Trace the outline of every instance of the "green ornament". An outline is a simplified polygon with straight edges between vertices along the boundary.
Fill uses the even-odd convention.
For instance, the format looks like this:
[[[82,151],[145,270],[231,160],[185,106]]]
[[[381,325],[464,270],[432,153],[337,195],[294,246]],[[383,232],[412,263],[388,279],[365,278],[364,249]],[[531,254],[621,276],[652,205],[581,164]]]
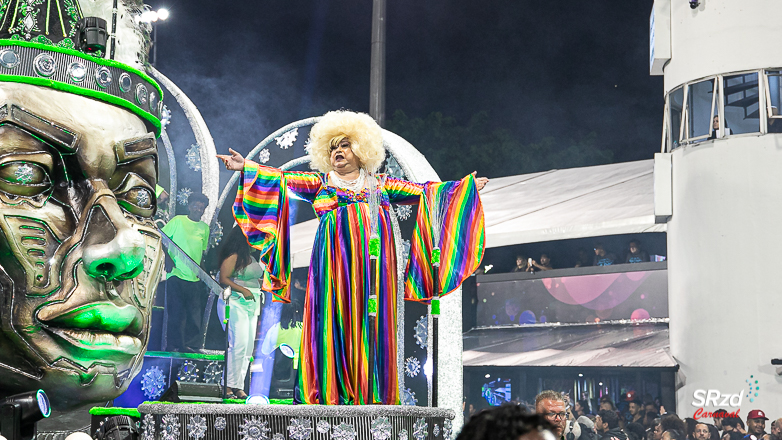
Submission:
[[[227,304],[226,303],[225,310],[225,311],[223,323],[227,325],[230,318],[230,306]]]
[[[371,237],[370,240],[369,244],[370,256],[377,258],[380,254],[380,241],[379,237]]]
[[[439,247],[435,247],[432,252],[431,260],[433,265],[439,265],[441,252]]]
[[[377,314],[377,297],[373,295],[369,297],[368,308],[369,314],[373,316]]]
[[[439,316],[440,314],[440,302],[439,298],[433,298],[431,302],[431,314],[434,316]]]

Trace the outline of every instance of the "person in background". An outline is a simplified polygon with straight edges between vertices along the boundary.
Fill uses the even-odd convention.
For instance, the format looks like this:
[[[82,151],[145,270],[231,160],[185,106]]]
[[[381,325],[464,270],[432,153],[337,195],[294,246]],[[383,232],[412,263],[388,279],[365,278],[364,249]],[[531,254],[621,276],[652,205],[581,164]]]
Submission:
[[[693,433],[693,440],[709,440],[711,435],[709,427],[710,425],[704,422],[696,422],[695,427]]]
[[[545,271],[553,269],[550,258],[549,258],[548,254],[544,253],[540,257],[540,261],[539,263],[533,259],[531,263],[532,263],[528,270],[530,272]]]
[[[601,243],[595,244],[594,251],[595,255],[593,259],[593,266],[606,266],[616,264],[617,259],[614,253],[606,252],[604,245]]]
[[[203,283],[199,281],[197,274],[189,267],[186,260],[169,251],[168,255],[173,266],[166,280],[166,306],[168,314],[167,339],[167,349],[171,351],[185,351],[196,352],[200,348],[203,337],[202,321],[209,293],[205,289]],[[197,264],[200,264],[204,253],[208,249],[209,226],[201,220],[209,201],[205,195],[199,193],[190,195],[188,201],[188,215],[175,215],[161,230],[188,256]]]
[[[510,403],[500,406],[482,410],[469,419],[455,440],[553,440],[549,424],[542,416],[530,413],[520,405]]]
[[[622,431],[619,425],[619,418],[616,412],[612,410],[601,409],[596,416],[595,425],[598,432],[601,436],[601,440],[628,440],[626,433]]]
[[[712,140],[717,138],[717,133],[719,129],[719,115],[714,115],[712,125],[712,129],[710,135],[707,139],[708,140]]]
[[[644,440],[646,430],[644,428],[640,423],[629,422],[623,431],[627,434],[629,440]]]
[[[527,258],[522,255],[517,255],[516,258],[516,264],[514,268],[510,271],[514,273],[519,272],[526,272],[528,269],[528,262]]]
[[[697,423],[695,419],[690,417],[688,417],[684,419],[684,420],[686,427],[686,432],[685,430],[687,440],[694,440],[694,434],[695,428]]]
[[[653,401],[649,401],[644,404],[644,410],[648,413],[652,413],[650,414],[654,417],[651,418],[658,418],[660,414],[659,415],[659,410],[655,403]]]
[[[771,425],[770,434],[767,433],[766,440],[782,440],[782,418],[774,420]]]
[[[611,399],[607,396],[603,396],[600,400],[600,404],[599,409],[604,409],[613,411],[617,411],[616,407],[612,399]]]
[[[551,390],[545,390],[538,394],[535,401],[535,409],[536,413],[543,416],[547,422],[551,424],[551,432],[559,439],[563,438],[563,434],[567,423],[568,415],[565,399],[561,393]]]
[[[227,386],[226,399],[246,399],[248,394],[243,390],[247,371],[253,352],[258,319],[264,298],[261,289],[260,277],[263,277],[264,270],[257,260],[251,256],[251,249],[239,227],[235,226],[229,233],[222,245],[219,253],[220,269],[219,284],[232,288],[229,300],[230,311],[227,329],[228,346],[226,356]],[[221,297],[218,301],[218,311],[222,323],[225,318],[225,303]]]
[[[686,439],[685,435],[682,431],[676,430],[667,430],[663,433],[662,438],[662,440],[684,440]]]
[[[579,267],[587,267],[592,265],[593,261],[593,257],[585,248],[580,248],[578,252],[578,257],[576,263],[574,267],[578,268]]]
[[[663,431],[661,424],[661,418],[655,418],[652,423],[651,427],[648,430],[649,435],[647,435],[647,440],[661,440]]]
[[[632,240],[629,244],[629,251],[626,257],[625,263],[640,263],[649,261],[649,254],[645,251],[641,250],[640,246],[640,242],[637,240]]]
[[[762,410],[753,410],[748,413],[746,425],[747,425],[747,433],[744,439],[749,440],[760,440],[765,434],[765,424],[768,419]]]
[[[631,400],[628,405],[629,423],[641,423],[643,420],[643,416],[641,408],[642,408],[640,401],[636,400]]]
[[[589,412],[589,408],[588,403],[586,400],[578,400],[575,404],[575,415],[577,418],[582,416],[586,416]]]
[[[736,417],[726,417],[722,419],[723,432],[722,430],[722,440],[742,440],[746,433],[743,422],[740,418]]]

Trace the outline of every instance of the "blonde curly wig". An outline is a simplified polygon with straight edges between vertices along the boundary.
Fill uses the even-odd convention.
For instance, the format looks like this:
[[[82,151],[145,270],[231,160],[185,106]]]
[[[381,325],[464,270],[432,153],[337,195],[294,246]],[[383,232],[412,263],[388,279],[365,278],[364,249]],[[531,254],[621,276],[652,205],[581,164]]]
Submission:
[[[346,138],[350,141],[352,151],[359,159],[362,168],[369,172],[374,172],[378,170],[385,159],[385,151],[382,140],[382,130],[372,117],[367,114],[341,110],[327,112],[312,128],[310,132],[310,144],[308,150],[311,157],[310,167],[326,174],[333,170],[330,160],[330,146],[338,144],[342,139]]]

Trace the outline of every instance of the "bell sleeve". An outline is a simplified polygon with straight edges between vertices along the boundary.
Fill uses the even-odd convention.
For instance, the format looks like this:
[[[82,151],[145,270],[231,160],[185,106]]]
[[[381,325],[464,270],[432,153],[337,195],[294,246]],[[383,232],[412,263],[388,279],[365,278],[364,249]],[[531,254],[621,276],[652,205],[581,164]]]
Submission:
[[[450,182],[426,182],[419,197],[420,201],[410,252],[405,289],[405,299],[428,303],[435,296],[444,296],[455,290],[478,268],[484,252],[485,227],[483,209],[473,175],[469,175],[460,181]],[[434,280],[434,261],[439,259],[438,288],[435,293]],[[438,223],[441,227],[439,240],[434,239]]]

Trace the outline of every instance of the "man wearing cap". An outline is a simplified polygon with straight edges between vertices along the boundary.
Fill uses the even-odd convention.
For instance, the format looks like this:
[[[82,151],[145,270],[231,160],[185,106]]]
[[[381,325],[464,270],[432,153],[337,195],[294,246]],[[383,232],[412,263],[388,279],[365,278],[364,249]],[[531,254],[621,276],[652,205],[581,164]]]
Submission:
[[[765,424],[768,419],[762,410],[751,410],[747,417],[747,435],[743,438],[746,440],[757,440],[762,438],[765,434]]]

